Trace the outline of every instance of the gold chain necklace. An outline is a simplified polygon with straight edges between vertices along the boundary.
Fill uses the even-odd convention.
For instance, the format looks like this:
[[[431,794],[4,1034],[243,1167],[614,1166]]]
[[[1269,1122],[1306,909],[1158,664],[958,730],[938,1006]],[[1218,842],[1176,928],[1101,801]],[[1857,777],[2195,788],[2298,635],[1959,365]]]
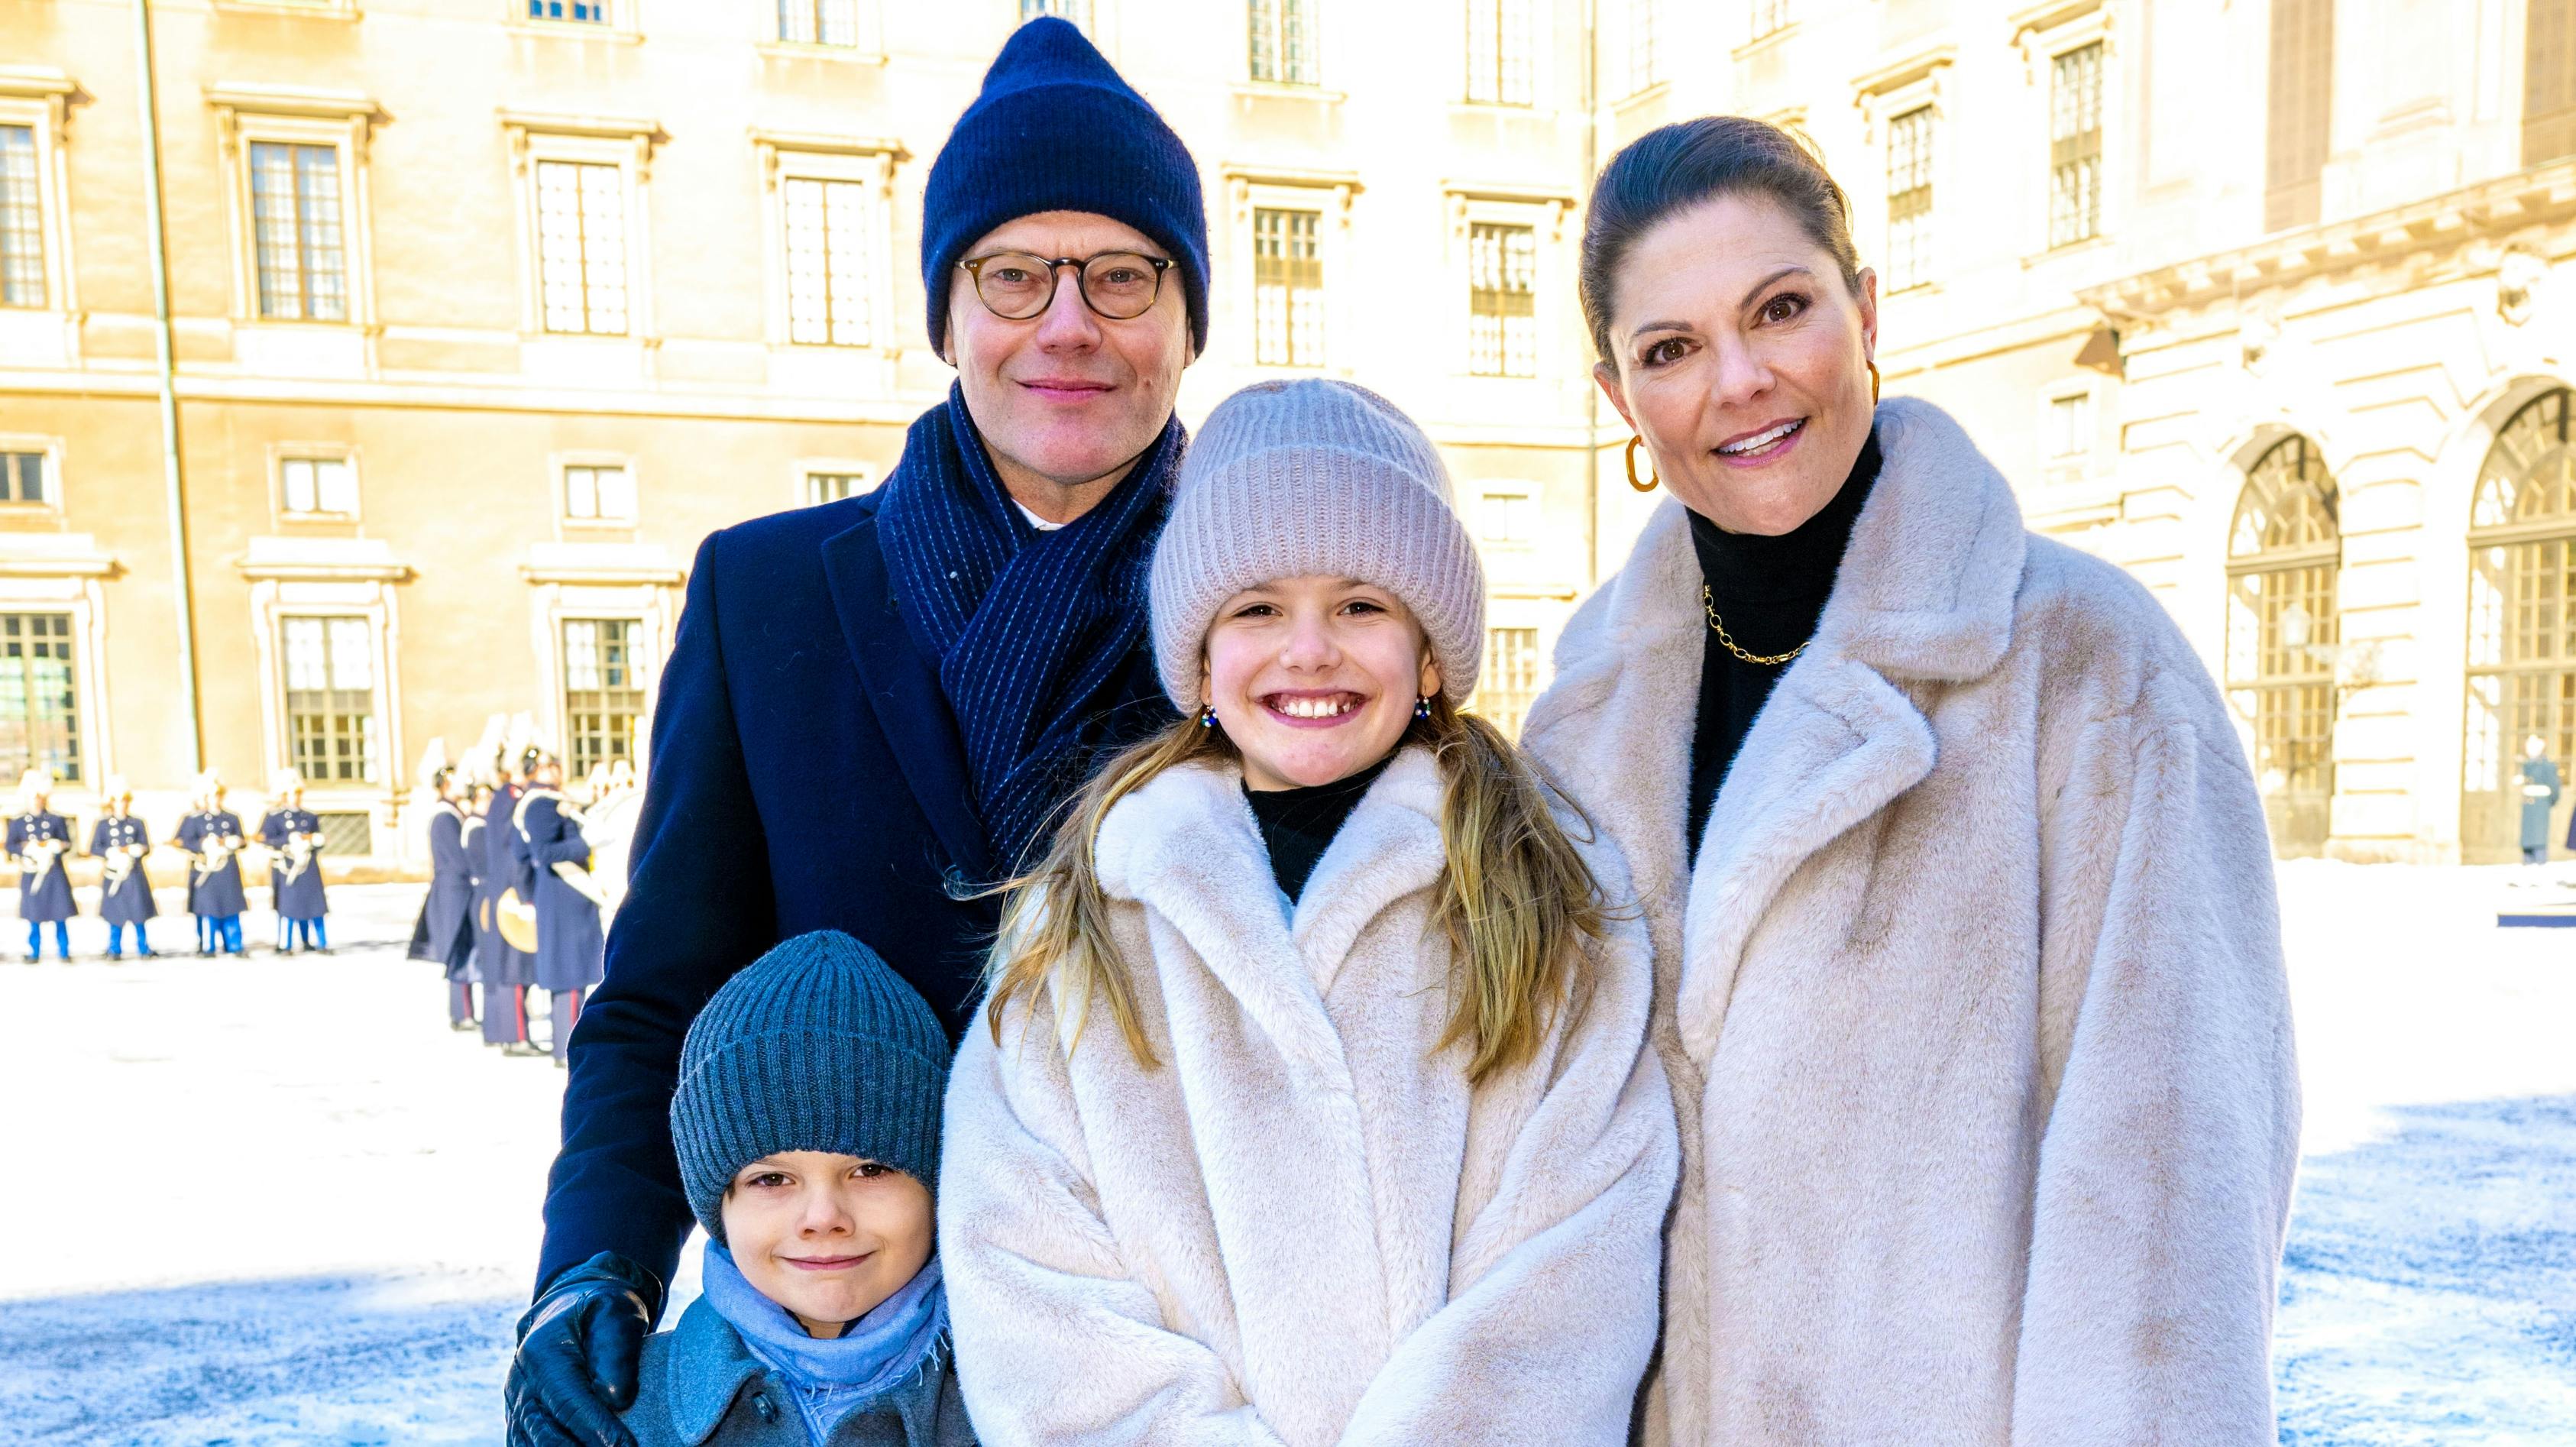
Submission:
[[[1804,652],[1808,644],[1802,643],[1789,651],[1774,655],[1760,655],[1752,653],[1739,644],[1729,635],[1714,607],[1712,594],[1708,585],[1703,585],[1703,605],[1709,627],[1714,631],[1721,644],[1738,660],[1757,665],[1781,665],[1792,661]]]

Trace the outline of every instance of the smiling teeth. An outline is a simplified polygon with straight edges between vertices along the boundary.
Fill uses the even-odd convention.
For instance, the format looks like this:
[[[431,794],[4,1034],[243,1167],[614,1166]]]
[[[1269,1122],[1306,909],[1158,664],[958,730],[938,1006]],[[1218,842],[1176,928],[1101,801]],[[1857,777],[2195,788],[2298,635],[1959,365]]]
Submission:
[[[1350,711],[1356,705],[1349,699],[1298,698],[1281,700],[1275,705],[1278,711],[1290,717],[1313,719],[1335,717]]]
[[[1803,426],[1803,421],[1792,421],[1752,438],[1718,448],[1722,454],[1739,455],[1758,450],[1793,433]]]

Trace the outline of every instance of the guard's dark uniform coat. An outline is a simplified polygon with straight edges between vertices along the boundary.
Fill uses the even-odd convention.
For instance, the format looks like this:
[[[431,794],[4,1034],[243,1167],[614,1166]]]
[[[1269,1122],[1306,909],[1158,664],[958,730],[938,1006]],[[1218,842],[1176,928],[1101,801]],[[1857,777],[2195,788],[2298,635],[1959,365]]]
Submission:
[[[311,920],[323,918],[328,910],[320,862],[321,842],[315,839],[312,853],[298,870],[290,862],[287,852],[292,835],[319,835],[320,827],[317,815],[303,808],[283,808],[270,811],[263,819],[259,837],[270,852],[275,914],[284,920]]]
[[[524,987],[535,983],[534,956],[510,947],[499,932],[499,901],[505,891],[516,890],[521,901],[529,900],[529,884],[514,846],[517,836],[513,816],[523,788],[517,785],[505,785],[492,792],[480,838],[483,854],[478,912],[486,917],[487,932],[482,936],[478,964],[486,986]]]
[[[932,659],[913,642],[898,610],[871,494],[753,520],[712,534],[699,549],[653,719],[647,791],[630,856],[629,885],[609,939],[605,980],[582,1013],[563,1108],[563,1146],[550,1177],[539,1279],[610,1249],[669,1279],[691,1222],[666,1120],[685,1028],[725,980],[783,938],[826,928],[864,940],[926,997],[955,1037],[970,1019],[984,945],[998,918],[993,900],[954,898],[949,881],[989,881],[995,873],[956,725]],[[1106,691],[1117,718],[1168,719],[1146,641],[1140,642]]]
[[[139,925],[157,915],[157,906],[140,857],[136,857],[131,871],[121,881],[103,877],[99,918],[111,925]],[[87,853],[102,859],[129,846],[148,850],[150,842],[147,826],[139,819],[129,814],[121,816],[102,816],[95,824]]]
[[[29,924],[69,920],[76,912],[72,890],[63,862],[73,848],[70,827],[63,816],[49,811],[23,813],[9,820],[6,835],[6,854],[19,864],[20,919]],[[60,847],[50,852],[34,848],[44,841],[56,842]]]
[[[468,979],[475,949],[473,876],[464,842],[465,818],[456,804],[443,800],[434,806],[427,830],[432,876],[425,904],[427,958],[444,963],[449,980]]]
[[[189,814],[180,821],[174,839],[179,848],[197,856],[192,867],[187,905],[191,913],[210,918],[237,916],[246,911],[246,895],[240,871],[239,851],[248,840],[239,816],[228,810],[211,810]],[[211,872],[205,868],[205,841],[211,836],[231,841],[231,849]]]
[[[601,981],[604,945],[599,906],[554,872],[557,863],[570,863],[587,869],[592,850],[579,831],[579,815],[557,790],[532,786],[516,807],[520,855],[532,875],[539,947],[536,953],[534,984],[554,992],[588,989]]]

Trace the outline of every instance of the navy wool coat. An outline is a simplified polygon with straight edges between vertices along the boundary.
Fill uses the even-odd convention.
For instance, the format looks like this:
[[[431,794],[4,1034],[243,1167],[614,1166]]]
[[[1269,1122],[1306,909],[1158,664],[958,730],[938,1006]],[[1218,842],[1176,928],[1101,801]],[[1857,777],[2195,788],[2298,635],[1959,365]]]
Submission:
[[[9,819],[6,834],[6,854],[20,864],[20,919],[32,923],[67,920],[76,913],[74,899],[64,862],[71,851],[71,833],[67,820],[61,814],[30,812]],[[60,846],[50,852],[34,847],[48,841]]]
[[[433,806],[427,832],[432,877],[423,905],[423,926],[427,947],[426,958],[442,963],[450,980],[470,980],[474,946],[474,872],[467,856],[465,818],[457,804],[443,800]]]
[[[540,787],[527,790],[517,808],[518,857],[525,861],[532,883],[538,938],[532,983],[553,992],[586,989],[599,983],[602,970],[603,944],[599,906],[556,873],[555,864],[570,863],[587,869],[592,851],[579,830],[579,816],[556,790]]]
[[[241,875],[239,851],[247,841],[239,816],[226,809],[191,813],[179,822],[174,841],[179,848],[199,857],[192,863],[188,896],[190,912],[203,917],[221,918],[239,915],[246,910],[246,897]],[[205,842],[210,836],[230,843],[218,867],[206,869]]]
[[[157,906],[140,856],[135,856],[131,872],[120,881],[103,877],[99,916],[110,925],[140,924],[156,916]],[[151,838],[143,821],[129,814],[121,816],[103,816],[96,821],[88,850],[89,855],[104,859],[114,852],[136,847],[148,852]]]
[[[271,856],[271,882],[276,915],[289,920],[320,919],[328,913],[319,855],[322,846],[317,837],[312,844],[313,851],[300,870],[293,868],[287,853],[291,835],[319,836],[320,826],[316,814],[300,808],[280,808],[264,816],[259,837]]]
[[[522,902],[532,898],[532,884],[517,848],[518,840],[514,814],[523,789],[515,784],[498,787],[491,796],[477,842],[483,847],[477,913],[480,930],[477,966],[484,984],[505,987],[522,987],[535,984],[535,956],[509,946],[499,930],[499,900],[504,893],[514,891]]]
[[[871,494],[754,520],[714,534],[699,548],[653,721],[647,791],[630,857],[630,886],[608,939],[605,982],[583,1011],[572,1040],[561,1149],[550,1179],[539,1281],[609,1249],[669,1279],[692,1220],[679,1180],[667,1118],[685,1028],[729,977],[782,939],[822,928],[843,931],[870,945],[925,996],[955,1037],[970,1019],[983,950],[997,921],[997,903],[950,893],[994,873],[954,720],[930,659],[912,640],[895,602]],[[1113,684],[1113,708],[1168,711],[1141,642]]]

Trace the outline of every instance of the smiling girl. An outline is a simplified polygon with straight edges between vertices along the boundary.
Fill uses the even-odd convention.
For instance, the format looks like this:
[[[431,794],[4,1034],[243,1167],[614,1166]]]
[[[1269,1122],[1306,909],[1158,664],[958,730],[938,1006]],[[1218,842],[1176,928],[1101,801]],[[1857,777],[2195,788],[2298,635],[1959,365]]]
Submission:
[[[1645,1044],[1648,980],[1640,930],[1619,908],[1625,869],[1490,725],[1459,711],[1481,659],[1483,578],[1432,444],[1390,403],[1345,383],[1306,381],[1250,387],[1216,409],[1189,455],[1150,578],[1156,664],[1184,720],[1106,765],[1010,901],[990,966],[989,1029],[969,1032],[950,1087],[941,1232],[966,1399],[986,1443],[1621,1443],[1656,1334],[1658,1244],[1678,1151],[1665,1076]]]

